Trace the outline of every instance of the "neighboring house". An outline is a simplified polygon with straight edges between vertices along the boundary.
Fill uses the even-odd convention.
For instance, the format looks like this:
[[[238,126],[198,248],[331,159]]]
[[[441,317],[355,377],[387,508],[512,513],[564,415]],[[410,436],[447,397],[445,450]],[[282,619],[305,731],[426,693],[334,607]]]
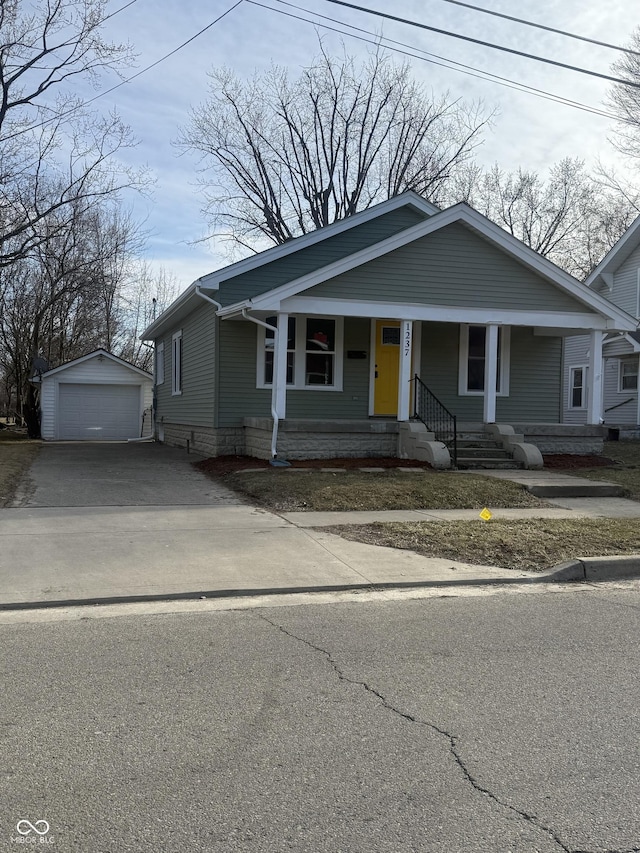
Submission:
[[[623,437],[640,437],[640,399],[638,393],[638,379],[640,364],[640,334],[634,330],[622,330],[605,335],[602,346],[602,363],[597,368],[601,374],[601,399],[595,401],[593,408],[600,411],[603,422],[607,427],[618,430]],[[587,279],[585,285],[634,317],[640,319],[640,218],[639,216]],[[563,420],[567,423],[578,424],[587,422],[590,402],[590,338],[583,336],[566,338],[563,361]]]
[[[93,352],[45,372],[40,377],[41,437],[46,440],[128,440],[152,434],[151,414],[152,410],[153,376],[102,349]]]
[[[421,438],[433,442],[426,459],[452,437],[438,400],[458,418],[458,432],[494,424],[516,426],[515,433],[544,436],[545,450],[563,433],[562,446],[582,435],[588,442],[601,441],[599,428],[560,427],[562,339],[566,335],[588,332],[597,342],[608,331],[633,332],[635,320],[463,203],[441,211],[411,191],[362,212],[197,279],[142,335],[156,345],[156,427],[159,440],[194,447],[207,454],[245,453],[266,458],[277,455],[288,458],[412,454],[404,435],[417,427],[409,422],[417,407],[432,433]],[[589,410],[588,424],[598,424],[600,412]],[[416,374],[423,384],[411,382]]]

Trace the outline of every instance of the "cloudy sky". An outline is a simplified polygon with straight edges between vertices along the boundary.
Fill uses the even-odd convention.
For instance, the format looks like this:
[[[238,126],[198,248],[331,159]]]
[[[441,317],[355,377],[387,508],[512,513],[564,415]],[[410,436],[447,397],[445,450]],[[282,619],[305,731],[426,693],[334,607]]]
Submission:
[[[115,107],[130,125],[140,144],[126,156],[131,164],[147,164],[156,179],[152,199],[131,199],[137,219],[144,219],[149,236],[148,257],[155,268],[162,266],[178,278],[181,289],[198,277],[229,262],[222,243],[193,243],[208,234],[196,183],[197,160],[179,152],[173,144],[180,128],[188,122],[189,110],[206,99],[209,69],[226,66],[244,78],[274,63],[287,67],[293,76],[318,52],[315,26],[281,14],[284,10],[323,23],[318,13],[333,18],[344,36],[320,28],[330,50],[340,53],[342,40],[351,55],[365,56],[367,45],[349,35],[349,23],[443,57],[606,111],[607,82],[423,30],[387,21],[321,0],[294,0],[308,11],[301,12],[276,0],[260,0],[261,5],[242,0],[241,4],[185,48],[94,104],[103,113]],[[591,165],[597,157],[621,167],[608,138],[614,125],[610,119],[561,105],[419,59],[409,59],[415,76],[436,92],[448,91],[452,98],[480,99],[499,112],[494,128],[486,136],[477,158],[486,165],[496,162],[508,169],[523,167],[545,173],[551,164],[567,156],[578,156]],[[440,0],[398,0],[393,5],[379,0],[360,0],[359,4],[442,28],[607,74],[619,54],[614,51],[496,18]],[[129,41],[137,54],[137,71],[184,43],[234,4],[235,0],[138,0],[110,20],[108,34],[114,41]],[[627,44],[631,31],[640,24],[638,0],[522,0],[469,0],[471,4],[619,45]],[[111,0],[112,11],[124,5],[123,0]],[[101,80],[104,90],[118,80]]]

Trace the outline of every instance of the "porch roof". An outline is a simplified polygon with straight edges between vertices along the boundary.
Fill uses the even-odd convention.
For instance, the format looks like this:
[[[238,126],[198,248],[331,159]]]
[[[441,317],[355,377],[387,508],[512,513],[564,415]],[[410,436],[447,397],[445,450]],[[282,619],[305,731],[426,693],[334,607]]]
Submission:
[[[245,311],[308,313],[474,323],[498,323],[514,325],[527,325],[546,328],[635,330],[638,324],[633,317],[563,271],[462,202],[370,247],[257,296],[221,308],[217,313],[222,319],[240,315]],[[496,304],[483,308],[471,308],[445,305],[417,304],[400,300],[382,302],[350,299],[313,297],[305,293],[312,288],[453,224],[461,223],[582,305],[587,310],[519,310],[505,309]]]

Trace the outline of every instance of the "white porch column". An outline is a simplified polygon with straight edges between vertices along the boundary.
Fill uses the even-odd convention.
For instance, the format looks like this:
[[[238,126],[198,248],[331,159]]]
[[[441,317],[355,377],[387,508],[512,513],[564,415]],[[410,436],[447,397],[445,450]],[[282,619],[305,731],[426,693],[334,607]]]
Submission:
[[[498,360],[498,340],[499,328],[496,324],[491,324],[486,327],[485,348],[484,396],[483,415],[484,423],[495,423],[496,415],[496,395]]]
[[[413,321],[404,319],[401,323],[400,359],[399,370],[398,405],[398,421],[408,421],[410,418],[410,406],[411,392],[410,381],[412,377],[412,351]]]
[[[278,330],[275,336],[272,393],[272,409],[277,414],[278,420],[286,417],[286,389],[287,367],[288,313],[278,313],[277,318],[277,326]]]
[[[603,415],[603,367],[602,346],[604,334],[602,330],[592,330],[590,334],[590,342],[587,391],[587,424],[598,425],[602,422]]]

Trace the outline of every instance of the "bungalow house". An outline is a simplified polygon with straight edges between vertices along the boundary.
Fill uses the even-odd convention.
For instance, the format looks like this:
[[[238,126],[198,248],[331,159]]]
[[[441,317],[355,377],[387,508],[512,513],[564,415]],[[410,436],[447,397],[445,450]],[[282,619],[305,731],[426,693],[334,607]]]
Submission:
[[[603,335],[614,332],[633,333],[636,321],[604,296],[574,279],[462,202],[442,211],[410,191],[352,216],[199,278],[145,330],[142,338],[156,342],[155,409],[157,438],[170,444],[191,446],[206,454],[242,453],[265,458],[327,458],[341,456],[399,455],[425,459],[446,468],[459,450],[455,436],[480,443],[491,438],[527,466],[542,464],[538,449],[592,450],[601,447],[600,362]],[[589,335],[593,368],[586,377],[591,393],[584,425],[562,426],[562,338],[580,333]]]
[[[628,331],[620,329],[605,335],[602,348],[602,404],[597,402],[596,408],[601,408],[604,424],[624,437],[640,437],[640,399],[638,393],[638,379],[640,363],[640,334],[635,330]],[[587,279],[585,283],[592,291],[604,296],[612,303],[635,317],[640,319],[640,218],[639,216]],[[589,416],[591,359],[590,354],[590,338],[582,336],[567,338],[563,357],[563,420],[569,424],[586,423]]]

